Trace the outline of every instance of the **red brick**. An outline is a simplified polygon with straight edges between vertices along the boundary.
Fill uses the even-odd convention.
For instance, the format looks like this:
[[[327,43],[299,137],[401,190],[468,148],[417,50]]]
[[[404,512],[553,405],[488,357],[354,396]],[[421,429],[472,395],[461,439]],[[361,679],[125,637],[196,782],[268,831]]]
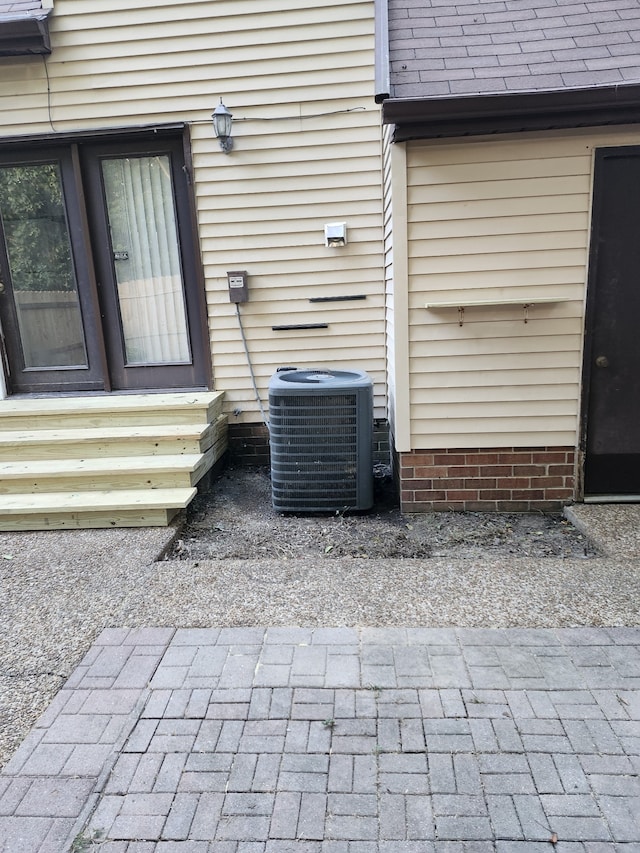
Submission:
[[[445,500],[445,492],[436,490],[426,490],[424,491],[415,491],[413,497],[414,501],[418,501],[422,502],[436,500]]]
[[[573,488],[558,488],[556,489],[547,489],[545,493],[546,498],[551,500],[551,499],[564,501],[565,500],[573,500]]]
[[[508,501],[499,501],[497,504],[497,511],[502,512],[528,512],[532,509],[530,503],[526,501],[519,501],[512,500]]]
[[[494,501],[481,500],[479,501],[471,501],[465,502],[464,510],[471,512],[493,512],[497,511],[497,503]]]
[[[410,454],[402,454],[403,458],[403,464],[409,464],[414,466],[433,465],[434,463],[434,457],[432,453],[414,453]]]
[[[462,478],[454,478],[439,478],[434,481],[434,486],[437,488],[446,490],[453,489],[460,489],[464,487],[463,484],[464,482]]]
[[[567,464],[552,464],[548,466],[548,474],[554,476],[574,476],[574,466]]]
[[[529,501],[544,500],[545,497],[544,490],[530,489],[531,490],[524,489],[526,490],[512,490],[512,499],[516,501],[523,500]]]
[[[567,462],[567,453],[564,451],[540,451],[532,454],[532,462],[536,463],[559,464],[563,464]]]
[[[449,476],[449,470],[448,466],[440,465],[439,466],[432,465],[428,466],[420,466],[415,468],[415,476],[419,477],[432,478],[444,477]]]
[[[564,477],[559,477],[545,476],[543,477],[535,478],[532,483],[537,487],[546,489],[551,488],[555,488],[564,486]]]
[[[494,466],[488,466],[482,468],[482,476],[509,477],[513,476],[513,465],[496,465]]]
[[[449,476],[460,477],[478,477],[480,472],[479,466],[473,465],[451,465],[448,470]]]
[[[507,500],[511,499],[511,490],[491,489],[480,490],[479,497],[481,501],[488,500],[488,501]]]
[[[481,465],[493,465],[498,464],[499,458],[499,453],[492,453],[482,452],[475,455],[473,460],[476,464]]]
[[[435,501],[431,507],[432,511],[437,512],[460,511],[464,511],[466,508],[466,503],[462,501],[440,501],[442,502]]]
[[[429,489],[433,488],[433,481],[429,479],[408,478],[410,479],[403,480],[402,484],[403,488],[414,491],[417,489]]]
[[[545,476],[547,472],[546,470],[546,466],[542,465],[526,465],[513,465],[513,472],[515,476],[521,475],[524,476]]]
[[[458,501],[477,500],[478,498],[478,490],[452,490],[446,492],[446,500]]]
[[[465,479],[463,483],[463,488],[489,489],[496,488],[496,478],[485,478],[477,477],[479,478]]]
[[[402,502],[401,508],[402,512],[407,513],[419,513],[423,512],[428,508],[428,504],[409,502]]]
[[[531,479],[526,477],[502,477],[497,479],[497,488],[504,489],[511,489],[518,488],[523,489],[531,487]]]
[[[466,457],[463,455],[451,454],[453,455],[443,454],[434,454],[434,464],[439,465],[444,465],[448,466],[453,465],[462,465],[466,464]]]
[[[507,452],[499,454],[499,464],[531,464],[531,454],[529,453],[514,451],[516,452]]]

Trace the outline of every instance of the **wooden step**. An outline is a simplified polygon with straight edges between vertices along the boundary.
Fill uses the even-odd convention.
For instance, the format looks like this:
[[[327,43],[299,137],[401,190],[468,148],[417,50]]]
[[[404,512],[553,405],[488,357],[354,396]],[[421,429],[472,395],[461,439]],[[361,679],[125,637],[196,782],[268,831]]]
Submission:
[[[210,448],[203,454],[162,455],[155,456],[99,457],[42,460],[31,460],[16,462],[0,462],[0,494],[7,494],[70,491],[86,491],[118,489],[165,488],[189,488],[195,486],[215,462],[214,448]]]
[[[61,529],[68,528],[100,528],[122,526],[165,526],[177,512],[187,506],[198,491],[194,488],[181,489],[155,489],[76,492],[53,492],[25,495],[0,495],[0,531]]]
[[[0,402],[0,431],[12,431],[59,430],[73,427],[94,428],[138,425],[212,423],[222,412],[223,392],[180,392],[174,393],[80,396],[36,398],[10,398]]]
[[[176,425],[172,423],[159,425],[76,428],[47,430],[41,429],[22,431],[0,431],[0,459],[8,461],[46,459],[64,459],[106,456],[117,457],[133,455],[190,454],[203,453],[215,444],[226,424],[226,416],[220,415],[213,424],[202,423],[195,425]]]
[[[227,416],[222,413],[222,393],[179,392],[173,393],[25,398],[0,401],[0,531],[147,526],[164,526],[195,497],[197,483],[227,450]]]

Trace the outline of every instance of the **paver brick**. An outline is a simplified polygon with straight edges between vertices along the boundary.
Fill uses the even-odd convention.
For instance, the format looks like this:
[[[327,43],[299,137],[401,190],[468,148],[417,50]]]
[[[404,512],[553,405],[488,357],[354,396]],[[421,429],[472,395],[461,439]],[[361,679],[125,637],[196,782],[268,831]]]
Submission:
[[[326,819],[325,826],[325,838],[330,839],[341,839],[351,841],[357,841],[376,840],[378,836],[378,823],[377,818],[371,817],[333,815],[329,814]]]
[[[109,837],[118,840],[159,840],[166,816],[160,815],[119,815],[114,821],[109,830]]]
[[[324,837],[324,832],[327,798],[324,793],[302,793],[298,821],[296,837],[300,839],[321,841]]]
[[[275,796],[274,804],[271,821],[270,833],[270,837],[274,839],[292,839],[296,837],[296,832],[300,808],[302,794],[300,792],[286,791],[278,791]]]
[[[37,778],[31,781],[28,789],[15,809],[15,816],[36,817],[77,817],[80,812],[85,801],[93,789],[94,783],[93,779],[77,779],[61,777],[57,779],[45,778]]]
[[[456,791],[461,794],[481,794],[482,788],[481,773],[476,755],[462,753],[453,755],[453,764],[456,782]]]
[[[495,839],[510,839],[517,840],[523,838],[522,830],[512,798],[507,795],[486,795],[486,801],[487,809]]]
[[[266,841],[269,833],[270,819],[268,816],[252,816],[242,815],[240,816],[225,816],[221,817],[217,825],[215,838],[222,840],[249,841]]]
[[[571,634],[573,645],[564,646],[547,631],[440,631],[436,629],[348,629],[233,629],[201,634],[179,629],[167,651],[152,630],[138,646],[97,645],[69,687],[4,773],[37,773],[37,777],[0,776],[0,832],[33,831],[34,853],[60,853],[61,838],[86,802],[123,733],[123,723],[136,707],[144,687],[113,687],[125,672],[133,677],[141,661],[154,659],[156,684],[108,778],[88,826],[108,829],[105,853],[393,853],[532,853],[548,849],[551,832],[558,833],[558,853],[640,853],[640,818],[636,817],[640,786],[640,653],[604,632]],[[61,781],[86,784],[72,807],[42,796],[37,786]],[[388,676],[390,688],[366,690],[364,679],[374,668]],[[253,677],[258,659],[275,682],[258,685]],[[302,687],[288,681],[295,663]],[[269,666],[287,669],[287,681],[277,673]],[[432,645],[421,647],[418,638],[429,636]],[[600,683],[615,683],[615,694]]]
[[[134,774],[128,787],[128,792],[137,793],[143,793],[152,791],[156,782],[157,777],[164,759],[164,755],[160,752],[154,753],[147,753],[140,755]],[[126,789],[123,793],[127,793]]]
[[[187,840],[197,807],[199,798],[196,794],[184,793],[176,793],[171,805],[162,833],[162,838],[169,840]]]
[[[205,791],[200,795],[190,829],[190,838],[194,840],[213,840],[216,836],[216,831],[220,816],[224,800],[224,794],[220,792]]]
[[[462,816],[450,817],[447,816],[443,817],[436,817],[435,821],[436,825],[436,834],[438,838],[456,840],[462,837],[473,840],[489,839],[493,838],[490,822],[488,817],[472,817]]]
[[[279,771],[281,758],[279,755],[269,754],[258,756],[252,787],[253,791],[274,791],[277,786],[277,779]]]

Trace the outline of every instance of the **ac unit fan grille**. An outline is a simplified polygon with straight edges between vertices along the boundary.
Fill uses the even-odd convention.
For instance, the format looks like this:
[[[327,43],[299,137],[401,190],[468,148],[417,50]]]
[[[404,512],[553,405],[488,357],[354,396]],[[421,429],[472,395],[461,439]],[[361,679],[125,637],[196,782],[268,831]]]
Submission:
[[[271,471],[274,508],[286,511],[327,510],[358,506],[359,488],[360,432],[362,428],[358,407],[358,396],[354,393],[309,395],[280,395],[274,392],[270,397]]]

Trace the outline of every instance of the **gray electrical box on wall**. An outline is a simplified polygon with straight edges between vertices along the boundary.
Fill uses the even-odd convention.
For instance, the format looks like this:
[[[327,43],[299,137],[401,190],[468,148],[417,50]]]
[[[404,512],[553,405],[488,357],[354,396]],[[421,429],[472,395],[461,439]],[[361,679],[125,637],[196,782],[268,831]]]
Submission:
[[[247,271],[227,271],[230,302],[235,303],[246,302],[248,299]]]

